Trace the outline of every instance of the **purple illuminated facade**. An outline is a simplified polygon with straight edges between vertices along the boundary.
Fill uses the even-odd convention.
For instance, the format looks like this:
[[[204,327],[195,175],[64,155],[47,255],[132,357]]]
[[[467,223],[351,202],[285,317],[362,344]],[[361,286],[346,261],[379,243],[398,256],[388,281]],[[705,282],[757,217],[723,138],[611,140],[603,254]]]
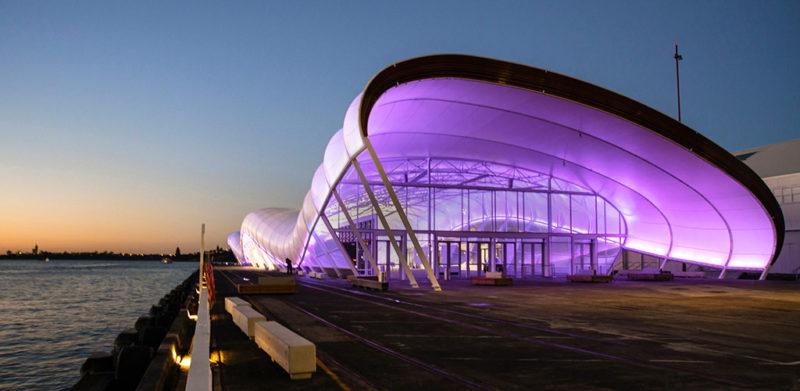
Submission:
[[[502,270],[509,276],[519,278],[568,274],[589,268],[602,275],[620,267],[621,249],[669,260],[725,270],[764,271],[776,257],[784,235],[782,215],[775,199],[758,176],[722,148],[682,124],[639,103],[593,85],[547,71],[490,59],[457,55],[420,57],[395,64],[378,73],[349,107],[342,128],[331,139],[300,210],[264,209],[248,214],[242,225],[238,258],[243,263],[280,269],[288,257],[298,266],[338,274],[375,274],[378,269],[416,285],[415,271],[438,289],[438,279],[464,278],[483,274],[487,269]]]
[[[229,235],[227,239],[227,243],[232,252],[237,260],[242,264],[248,265],[246,258],[244,256],[242,248],[240,236],[240,232],[236,232]]]

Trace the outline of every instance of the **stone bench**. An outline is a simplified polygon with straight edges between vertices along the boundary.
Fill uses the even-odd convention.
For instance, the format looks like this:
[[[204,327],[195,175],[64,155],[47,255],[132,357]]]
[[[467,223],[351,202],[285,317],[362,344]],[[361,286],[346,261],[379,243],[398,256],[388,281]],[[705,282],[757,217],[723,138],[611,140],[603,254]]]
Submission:
[[[319,279],[321,280],[325,278],[325,275],[321,273],[313,272],[309,272],[308,275],[309,277]]]
[[[233,310],[231,314],[234,322],[248,337],[253,338],[255,333],[255,326],[257,322],[265,321],[266,319],[263,315],[249,306],[238,306],[233,308]]]
[[[574,274],[567,275],[567,280],[571,282],[599,283],[601,282],[608,283],[612,281],[612,276],[608,275],[597,275],[595,270],[579,270]]]
[[[705,278],[706,276],[706,272],[700,271],[696,271],[692,272],[688,271],[684,272],[685,271],[675,271],[671,272],[675,278]]]
[[[292,276],[272,276],[268,277],[258,277],[258,285],[271,286],[295,286],[296,284],[295,278]]]
[[[629,280],[642,281],[670,281],[674,279],[674,275],[668,271],[663,271],[658,269],[652,268],[647,268],[640,271],[630,271],[627,273],[627,277]]]
[[[292,276],[276,276],[274,277],[259,277],[257,284],[241,284],[237,285],[237,290],[239,294],[265,294],[288,293],[297,293],[297,288],[295,278]]]
[[[472,277],[470,280],[472,285],[477,285],[500,286],[508,286],[512,285],[512,278],[501,278],[479,277]]]
[[[250,303],[238,297],[226,297],[225,300],[225,307],[226,311],[230,314],[232,314],[233,308],[240,306],[250,306]]]
[[[316,352],[314,344],[274,321],[263,321],[257,323],[255,327],[255,343],[270,356],[272,360],[282,367],[290,376],[291,380],[311,378],[312,373],[316,371]]]
[[[369,289],[380,291],[387,291],[389,283],[385,281],[383,282],[378,281],[377,278],[369,278],[362,277],[350,279],[351,285],[356,288]]]

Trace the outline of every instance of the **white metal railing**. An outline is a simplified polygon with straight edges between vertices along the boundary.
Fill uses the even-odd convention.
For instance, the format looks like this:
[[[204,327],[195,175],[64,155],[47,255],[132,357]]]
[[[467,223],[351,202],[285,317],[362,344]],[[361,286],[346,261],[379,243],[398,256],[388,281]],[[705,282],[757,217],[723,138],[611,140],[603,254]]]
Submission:
[[[208,302],[208,293],[207,288],[203,287],[200,290],[198,310],[197,315],[198,315],[191,352],[191,361],[185,390],[190,391],[212,391],[212,374],[210,366],[210,320]]]

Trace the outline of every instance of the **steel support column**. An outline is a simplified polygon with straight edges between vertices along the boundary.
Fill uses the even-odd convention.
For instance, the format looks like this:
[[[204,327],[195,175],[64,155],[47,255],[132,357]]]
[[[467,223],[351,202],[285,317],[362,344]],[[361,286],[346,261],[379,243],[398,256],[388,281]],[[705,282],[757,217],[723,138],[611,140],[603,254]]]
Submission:
[[[415,288],[419,288],[419,286],[409,267],[401,249],[400,248],[392,232],[391,228],[382,211],[372,190],[367,182],[359,163],[354,158],[353,164],[369,198],[374,209],[380,221],[384,228],[385,232],[389,239],[398,256],[398,260],[406,274],[412,287]]]
[[[422,249],[407,217],[397,196],[379,160],[377,155],[368,138],[363,137],[364,143],[388,193],[394,205],[395,209],[403,224],[425,269],[432,286],[435,291],[441,291],[441,288],[432,270],[427,258]],[[358,165],[355,158],[353,161],[358,170],[365,187],[369,189],[369,186]]]
[[[541,275],[544,277],[553,277],[549,275],[550,273],[550,244],[551,238],[547,237],[542,240],[541,257]]]
[[[378,266],[376,260],[373,258],[372,253],[367,245],[364,241],[354,221],[347,210],[347,208],[336,190],[332,188],[332,193],[337,202],[340,207],[340,209],[345,216],[352,231],[362,249],[363,254],[366,256],[372,267],[375,274],[379,272]],[[326,225],[331,233],[336,236],[334,231],[326,217]],[[339,242],[342,251],[344,252],[345,256],[349,258],[343,245]],[[354,266],[350,265],[355,275],[358,275]]]
[[[316,270],[315,267],[319,269],[320,272],[324,273],[324,268],[321,264],[320,261],[317,260],[316,257],[312,257],[315,258],[312,260],[313,264],[310,263],[308,267],[312,270]],[[299,264],[298,267],[300,266]]]
[[[495,260],[496,254],[495,256],[496,239],[492,236],[491,238],[490,236],[489,248],[487,252],[488,254],[488,260],[489,264],[488,271],[491,272],[495,272],[496,270],[496,264]]]
[[[337,276],[337,278],[342,278],[341,274],[336,266],[335,262],[327,248],[323,248],[324,255],[328,260]],[[312,234],[317,242],[321,245],[324,243],[318,235],[314,233],[312,233]],[[323,270],[324,272],[324,267]]]
[[[669,259],[665,257],[660,264],[659,268],[659,272],[663,270],[668,260]]]
[[[772,265],[770,263],[770,265],[766,267],[758,279],[762,281],[765,280],[770,270]]]

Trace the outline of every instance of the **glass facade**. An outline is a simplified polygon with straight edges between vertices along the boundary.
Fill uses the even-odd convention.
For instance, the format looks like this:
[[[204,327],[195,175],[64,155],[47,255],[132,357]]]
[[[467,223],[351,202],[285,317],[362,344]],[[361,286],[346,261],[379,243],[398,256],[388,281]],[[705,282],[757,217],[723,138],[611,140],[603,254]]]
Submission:
[[[542,173],[486,162],[452,159],[414,158],[381,160],[387,176],[438,279],[465,278],[484,275],[488,271],[504,271],[507,277],[522,278],[570,274],[580,270],[596,270],[599,275],[609,273],[620,252],[625,236],[625,222],[616,208],[601,197],[575,185]],[[365,178],[399,245],[401,255],[394,249],[356,170],[351,164],[335,189],[345,206],[346,213],[334,196],[328,199],[324,212],[338,238],[333,238],[324,223],[315,225],[303,265],[323,267],[351,262],[359,273],[374,275],[376,266],[390,278],[406,278],[399,262],[404,258],[413,270],[423,268],[377,170],[371,162],[359,159]],[[347,261],[338,249],[337,239],[348,255]],[[366,246],[359,244],[356,230]],[[347,216],[356,225],[353,231]]]
[[[249,213],[242,222],[240,240],[244,262],[273,269],[284,268],[287,261],[334,275],[386,272],[392,279],[409,275],[404,268],[423,269],[435,290],[439,278],[464,278],[500,269],[517,278],[573,273],[588,269],[605,275],[618,263],[620,248],[661,259],[729,270],[768,270],[785,235],[782,212],[763,182],[734,157],[680,123],[620,95],[553,72],[495,60],[454,55],[421,57],[394,64],[380,72],[350,104],[341,129],[332,136],[300,209],[265,208]],[[363,166],[364,178],[356,171]]]

